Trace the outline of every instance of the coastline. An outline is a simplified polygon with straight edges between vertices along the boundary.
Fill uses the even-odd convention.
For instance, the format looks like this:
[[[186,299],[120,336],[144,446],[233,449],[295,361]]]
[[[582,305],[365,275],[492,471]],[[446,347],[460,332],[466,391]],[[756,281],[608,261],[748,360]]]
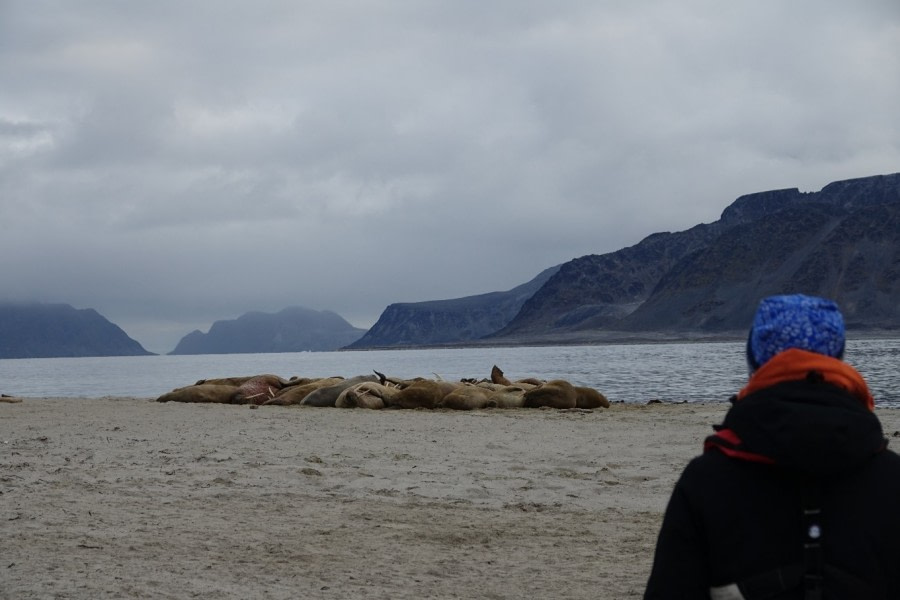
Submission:
[[[296,598],[628,598],[642,595],[662,514],[677,476],[727,410],[728,404],[616,404],[601,410],[380,411],[289,407],[254,410],[239,405],[163,404],[144,398],[24,398],[21,403],[0,404],[0,445],[3,449],[0,516],[5,540],[0,585],[11,598],[90,597]],[[900,436],[900,411],[879,411],[887,437]]]
[[[583,330],[583,331],[507,336],[500,338],[485,338],[436,344],[380,345],[360,347],[344,347],[337,350],[343,352],[385,350],[400,350],[527,347],[560,346],[587,346],[647,344],[672,344],[745,342],[747,338],[747,330],[711,331],[644,331]],[[881,340],[898,339],[898,329],[880,328],[851,328],[847,330],[847,341],[862,340]]]

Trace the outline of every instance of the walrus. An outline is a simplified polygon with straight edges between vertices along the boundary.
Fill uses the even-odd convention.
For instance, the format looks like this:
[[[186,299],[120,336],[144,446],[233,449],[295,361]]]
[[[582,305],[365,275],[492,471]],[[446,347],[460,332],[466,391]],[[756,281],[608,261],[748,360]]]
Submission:
[[[414,382],[401,390],[391,398],[386,400],[387,406],[407,409],[422,408],[434,408],[443,397],[455,389],[459,385],[451,382],[422,379]]]
[[[237,404],[253,404],[260,405],[275,397],[285,383],[283,379],[275,375],[266,374],[253,377],[241,384],[238,388],[238,392],[232,399],[232,403]]]
[[[507,385],[503,385],[485,381],[475,383],[477,386],[497,392],[503,392],[511,390],[518,390],[523,392],[539,386],[529,383],[525,383],[517,381]]]
[[[402,388],[417,380],[421,380],[423,378],[416,378],[413,380],[407,380],[395,377],[388,376],[373,369],[373,372],[378,376],[380,384],[384,385]]]
[[[503,371],[499,369],[495,364],[491,371],[490,378],[492,383],[498,384],[506,386],[511,385],[511,383],[504,375]]]
[[[219,384],[208,384],[195,385],[178,388],[157,398],[157,402],[178,402],[201,403],[232,403],[232,400],[238,392],[238,386]]]
[[[524,405],[524,395],[526,391],[517,385],[513,385],[494,391],[492,395],[492,399],[495,403],[497,408],[522,408]]]
[[[307,383],[283,388],[275,397],[264,402],[264,405],[298,405],[309,394],[317,389],[338,383],[344,379],[340,377],[330,377],[328,378],[319,378]]]
[[[199,380],[193,385],[202,385],[206,384],[217,385],[231,385],[236,387],[258,376],[253,375],[249,376],[229,377],[220,378],[204,379]]]
[[[577,393],[574,386],[566,380],[551,380],[540,386],[525,392],[524,397],[523,406],[532,408],[547,407],[563,409],[576,407]]]
[[[489,408],[497,408],[497,402],[493,399],[494,391],[475,385],[465,384],[457,387],[441,399],[436,404],[436,408],[443,408],[459,410],[467,410]]]
[[[383,409],[386,405],[385,398],[391,398],[399,392],[399,388],[389,385],[385,385],[374,381],[368,382],[369,381],[356,384],[342,391],[335,402],[335,406],[339,408],[358,408]]]
[[[576,394],[576,407],[584,409],[605,408],[609,408],[610,404],[607,398],[598,391],[593,388],[582,386],[575,386]]]
[[[467,381],[463,383],[471,385],[484,389],[491,391],[499,391],[504,389],[509,386],[503,384],[495,383],[488,381],[479,381],[475,382]]]
[[[293,376],[282,385],[282,389],[289,387],[300,385],[303,385],[317,381],[322,378],[317,378],[303,377]]]
[[[374,375],[359,375],[328,386],[321,387],[311,392],[299,402],[302,406],[325,407],[334,407],[338,396],[346,389],[356,384],[366,382],[374,382],[378,380],[378,377]]]

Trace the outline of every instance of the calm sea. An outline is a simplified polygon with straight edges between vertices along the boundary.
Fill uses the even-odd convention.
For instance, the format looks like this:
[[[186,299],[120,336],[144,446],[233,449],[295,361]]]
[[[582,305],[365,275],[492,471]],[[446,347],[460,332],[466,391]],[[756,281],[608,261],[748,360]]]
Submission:
[[[619,345],[365,351],[265,354],[31,359],[0,359],[0,393],[21,396],[83,397],[130,396],[151,398],[203,378],[271,373],[287,378],[294,376],[352,376],[377,371],[404,378],[419,376],[449,380],[488,377],[494,363],[511,379],[529,377],[566,379],[577,385],[594,386],[612,401],[643,402],[654,399],[673,402],[724,401],[744,384],[747,376],[743,342],[627,344]],[[898,371],[900,364],[900,340],[850,340],[845,359],[866,377],[879,405],[900,407]]]

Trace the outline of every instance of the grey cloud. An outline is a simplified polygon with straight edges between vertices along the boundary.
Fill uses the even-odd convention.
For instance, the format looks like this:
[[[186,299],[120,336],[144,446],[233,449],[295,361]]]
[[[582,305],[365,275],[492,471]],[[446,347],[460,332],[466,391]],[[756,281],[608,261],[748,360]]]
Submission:
[[[359,326],[370,326],[387,304],[510,289],[550,266],[584,254],[616,250],[658,230],[677,230],[714,220],[729,202],[742,193],[789,186],[816,190],[832,180],[896,171],[900,162],[900,80],[900,8],[891,0],[858,3],[766,0],[752,3],[661,0],[644,3],[503,1],[473,7],[453,2],[225,2],[81,3],[10,1],[0,4],[0,77],[6,83],[0,109],[0,271],[5,294],[93,307],[153,341],[155,351],[169,351],[185,331],[250,310],[277,310],[292,303],[337,311]]]

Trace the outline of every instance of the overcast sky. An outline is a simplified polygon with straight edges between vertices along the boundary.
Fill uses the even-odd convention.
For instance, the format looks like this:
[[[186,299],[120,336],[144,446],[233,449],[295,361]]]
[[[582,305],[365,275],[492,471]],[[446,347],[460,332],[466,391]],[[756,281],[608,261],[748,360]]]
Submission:
[[[513,288],[549,267],[580,256],[615,251],[657,231],[679,231],[715,219],[741,194],[788,187],[815,192],[831,181],[900,171],[900,3],[895,0],[524,0],[98,1],[0,0],[0,299],[67,303],[96,309],[153,352],[170,352],[183,335],[254,309],[272,313],[290,305],[335,311],[358,327],[369,328],[389,303],[452,298]]]

